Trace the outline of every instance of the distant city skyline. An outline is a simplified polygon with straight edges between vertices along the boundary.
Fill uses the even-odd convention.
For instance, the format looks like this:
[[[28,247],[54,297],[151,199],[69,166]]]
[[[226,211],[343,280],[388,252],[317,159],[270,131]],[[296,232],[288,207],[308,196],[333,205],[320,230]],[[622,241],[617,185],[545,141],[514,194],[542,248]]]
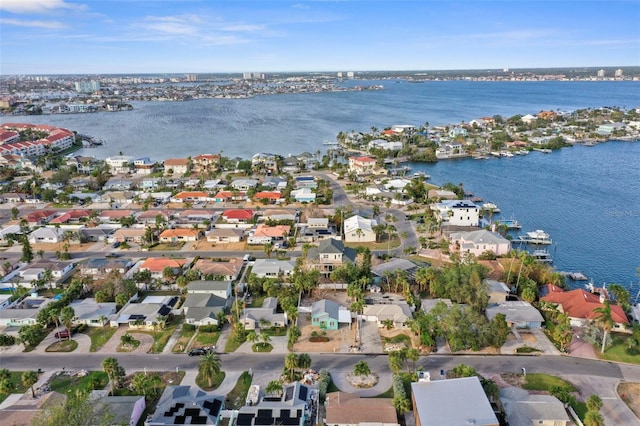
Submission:
[[[313,71],[451,70],[580,67],[619,67],[640,65],[640,1],[465,1],[453,2],[348,0],[344,1],[266,1],[84,0],[0,0],[0,74],[60,74],[290,72]]]

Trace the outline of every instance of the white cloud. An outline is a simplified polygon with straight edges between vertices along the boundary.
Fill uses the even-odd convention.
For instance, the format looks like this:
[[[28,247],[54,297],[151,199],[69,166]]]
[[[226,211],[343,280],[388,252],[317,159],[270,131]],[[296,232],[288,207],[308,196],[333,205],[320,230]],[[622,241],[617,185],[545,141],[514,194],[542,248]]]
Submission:
[[[67,25],[60,22],[52,21],[32,21],[24,20],[10,19],[0,18],[0,24],[5,25],[17,26],[22,27],[40,28],[47,29],[58,29],[67,28]]]
[[[46,13],[58,9],[85,9],[84,5],[68,3],[63,0],[2,0],[0,3],[0,10],[4,10],[15,13]]]

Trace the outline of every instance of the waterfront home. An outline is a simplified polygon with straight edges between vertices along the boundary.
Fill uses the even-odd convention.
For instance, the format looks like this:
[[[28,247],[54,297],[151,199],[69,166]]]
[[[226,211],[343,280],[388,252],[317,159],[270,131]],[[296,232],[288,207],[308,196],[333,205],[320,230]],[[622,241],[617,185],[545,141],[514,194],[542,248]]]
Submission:
[[[411,383],[411,398],[416,425],[425,426],[460,425],[489,426],[499,426],[499,422],[477,376],[442,380],[430,380],[428,373],[422,375],[418,382]]]
[[[266,172],[276,172],[278,167],[277,162],[277,157],[275,154],[267,153],[258,153],[253,155],[251,161],[253,168],[259,169]]]
[[[167,229],[161,232],[159,236],[160,242],[164,243],[187,242],[193,242],[198,240],[202,231],[191,229],[175,228],[177,229]]]
[[[149,175],[154,171],[155,167],[155,163],[151,161],[150,157],[139,157],[134,159],[133,164],[135,173],[139,175]]]
[[[363,156],[356,157],[349,157],[349,171],[354,173],[357,175],[361,175],[370,174],[374,172],[377,166],[376,160],[374,158]]]
[[[247,223],[252,221],[254,217],[254,211],[250,209],[231,209],[223,212],[222,216],[224,220],[228,223]]]
[[[179,176],[183,175],[187,173],[189,168],[189,160],[186,158],[172,158],[164,160],[163,164],[164,168],[165,176]]]
[[[259,278],[274,278],[287,277],[293,274],[295,267],[295,261],[291,260],[263,259],[256,259],[252,268],[251,273],[256,275]]]
[[[399,426],[396,410],[394,407],[390,398],[379,398],[361,397],[357,394],[338,391],[326,393],[325,410],[325,425],[330,426],[375,425],[382,426]]]
[[[396,150],[401,150],[403,147],[403,143],[400,141],[389,141],[382,139],[375,139],[370,141],[367,147],[369,150],[374,149],[393,151]]]
[[[164,391],[157,405],[155,412],[147,417],[144,423],[147,426],[170,426],[181,424],[190,424],[219,425],[221,420],[221,415],[225,408],[225,395],[216,396],[203,391],[197,386],[184,386],[167,386]]]
[[[100,163],[95,157],[82,156],[78,155],[73,157],[66,159],[66,165],[70,166],[75,167],[78,174],[82,174],[87,175],[91,174],[97,168]]]
[[[206,154],[200,154],[192,158],[193,168],[196,173],[206,173],[211,172],[216,170],[220,159],[220,155]]]
[[[345,242],[376,242],[376,234],[373,228],[378,225],[376,219],[368,219],[358,215],[356,215],[344,220],[344,238]]]
[[[434,189],[430,189],[428,192],[428,198],[436,199],[441,200],[453,200],[457,199],[457,194],[453,192],[448,190]]]
[[[622,131],[626,127],[625,123],[621,123],[619,122],[617,123],[604,123],[598,126],[597,130],[596,128],[596,133],[601,134],[599,135],[609,136],[615,133],[616,132]]]
[[[528,302],[524,301],[503,301],[496,304],[490,304],[486,309],[485,314],[488,320],[492,320],[496,315],[501,314],[505,315],[506,324],[511,328],[540,329],[544,323],[544,319],[538,310]]]
[[[139,269],[142,271],[149,271],[153,277],[158,279],[163,278],[163,273],[166,268],[170,268],[174,277],[178,274],[187,263],[186,259],[158,258],[148,258],[140,265]]]
[[[531,124],[537,121],[537,117],[528,113],[520,118],[521,121],[526,124]]]
[[[286,314],[277,312],[278,300],[276,297],[266,297],[263,302],[262,307],[258,308],[245,308],[242,313],[240,322],[243,324],[245,330],[255,330],[260,328],[285,327],[287,323]]]
[[[224,261],[216,261],[209,259],[198,259],[195,263],[192,269],[197,270],[201,276],[211,276],[217,279],[227,280],[228,281],[237,280],[244,264],[241,258],[232,258]]]
[[[486,252],[491,252],[498,256],[506,255],[511,249],[511,242],[498,233],[485,230],[478,230],[467,232],[454,232],[449,235],[450,247],[450,251],[462,254],[472,254],[475,256],[479,256]]]
[[[242,241],[245,232],[241,229],[231,228],[214,228],[206,233],[206,238],[208,242],[220,244],[236,243]]]
[[[124,174],[129,173],[134,159],[132,156],[118,155],[117,156],[107,157],[105,160],[106,165],[108,166],[109,170],[112,174]]]
[[[480,208],[475,204],[468,200],[444,200],[439,203],[433,204],[429,207],[436,213],[436,218],[444,225],[468,227],[477,227],[479,223],[479,212]]]
[[[593,294],[583,289],[578,289],[566,291],[552,284],[548,284],[540,289],[540,300],[556,305],[559,311],[568,315],[572,326],[585,326],[596,320],[599,315],[594,310],[605,306],[606,298],[602,295]],[[610,303],[611,314],[614,324],[612,331],[617,331],[626,332],[629,321],[623,309],[618,304]]]

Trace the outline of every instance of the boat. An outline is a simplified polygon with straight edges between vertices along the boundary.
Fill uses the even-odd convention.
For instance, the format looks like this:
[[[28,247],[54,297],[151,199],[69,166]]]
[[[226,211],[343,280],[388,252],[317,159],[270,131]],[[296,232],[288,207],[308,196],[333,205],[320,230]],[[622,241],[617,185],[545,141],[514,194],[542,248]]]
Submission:
[[[533,148],[533,150],[544,153],[552,153],[552,150],[547,148]]]
[[[543,263],[553,263],[553,260],[550,253],[546,250],[542,249],[537,249],[539,250],[534,250],[531,254],[535,259],[537,261]]]
[[[547,245],[552,244],[552,241],[548,233],[547,233],[542,230],[536,230],[534,231],[530,231],[525,234],[527,235],[520,235],[519,240],[524,243],[530,244],[534,244]]]
[[[496,204],[492,202],[486,202],[481,205],[481,209],[486,211],[490,211],[494,213],[500,213],[500,210]]]
[[[519,155],[527,155],[529,154],[529,150],[523,149],[520,150],[516,152]]]
[[[521,229],[521,225],[517,220],[512,218],[513,219],[506,219],[496,220],[495,222],[497,226],[506,226],[507,229]]]
[[[509,151],[501,151],[500,153],[501,157],[507,157],[509,158],[514,157],[514,154]]]
[[[588,281],[588,280],[587,276],[580,272],[570,272],[566,274],[571,280],[578,281]]]
[[[430,179],[430,175],[426,174],[423,172],[415,172],[414,174],[413,172],[413,177],[416,178],[421,178],[427,180],[425,179]]]
[[[495,157],[501,157],[501,153],[497,151],[493,151],[489,153],[491,154],[491,155]]]

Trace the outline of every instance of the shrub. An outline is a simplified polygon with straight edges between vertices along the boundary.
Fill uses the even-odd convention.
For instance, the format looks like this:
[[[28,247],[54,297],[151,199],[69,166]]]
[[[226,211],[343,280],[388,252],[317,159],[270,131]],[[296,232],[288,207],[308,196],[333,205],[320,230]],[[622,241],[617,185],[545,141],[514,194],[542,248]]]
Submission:
[[[183,324],[183,325],[182,329],[186,332],[191,332],[195,331],[196,327],[195,325],[191,324]]]
[[[319,371],[320,379],[318,383],[318,387],[319,395],[320,402],[324,402],[326,398],[326,394],[329,386],[331,382],[331,377],[329,373],[325,368]]]
[[[199,327],[199,331],[204,333],[207,332],[214,332],[218,331],[218,326],[216,325],[205,325]]]
[[[13,336],[5,334],[0,334],[0,346],[11,346],[15,344],[17,339]]]

